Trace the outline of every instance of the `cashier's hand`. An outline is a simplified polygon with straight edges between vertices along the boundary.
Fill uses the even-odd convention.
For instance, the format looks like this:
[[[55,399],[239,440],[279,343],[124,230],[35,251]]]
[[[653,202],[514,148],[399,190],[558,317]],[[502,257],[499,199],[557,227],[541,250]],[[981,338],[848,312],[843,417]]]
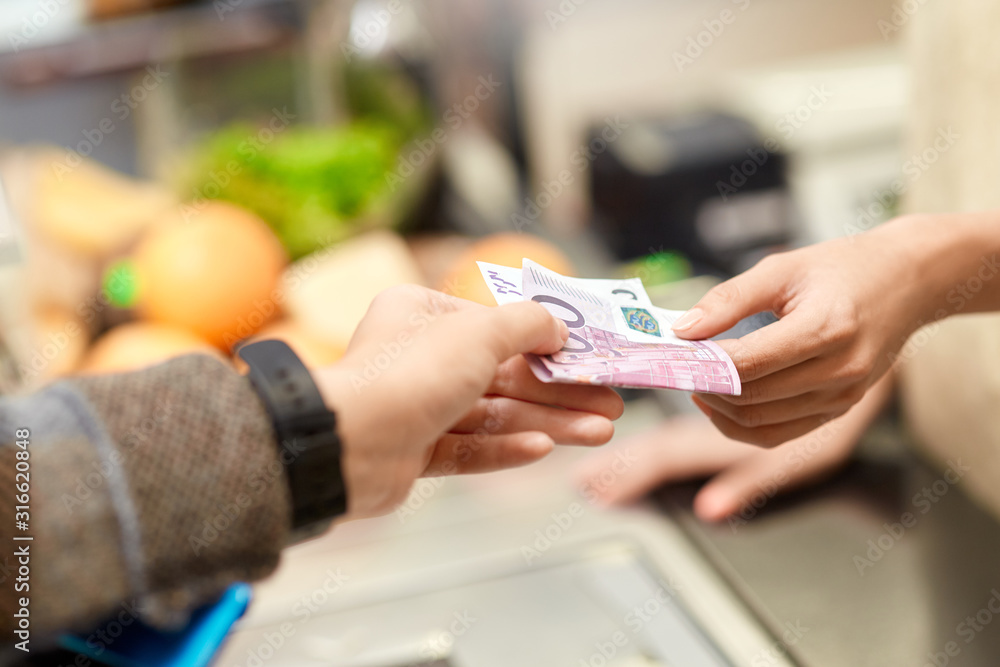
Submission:
[[[694,512],[703,521],[719,521],[729,518],[748,520],[757,513],[759,506],[774,496],[830,474],[846,461],[855,443],[846,438],[810,443],[808,437],[770,449],[763,449],[731,439],[719,432],[710,421],[698,414],[668,419],[651,431],[627,438],[601,450],[588,458],[575,472],[575,481],[586,499],[604,505],[628,504],[664,484],[709,478],[695,497]]]
[[[695,497],[694,511],[703,521],[720,521],[727,518],[738,523],[750,520],[773,497],[832,474],[846,462],[858,441],[882,410],[892,393],[892,373],[888,374],[868,391],[864,398],[845,415],[826,424],[809,434],[772,449],[763,449],[726,437],[701,415],[690,415],[669,419],[650,431],[619,441],[587,458],[574,472],[574,479],[587,500],[604,505],[617,505],[630,502],[663,484],[709,478]]]
[[[903,218],[866,233],[767,257],[748,271],[716,287],[674,325],[676,335],[691,340],[716,337],[743,318],[763,311],[773,311],[781,320],[736,340],[721,340],[720,345],[731,355],[743,383],[741,396],[698,395],[695,402],[723,434],[736,440],[770,447],[802,435],[847,412],[890,367],[894,356],[919,325],[927,289],[920,281],[919,270],[901,249],[909,221]]]
[[[693,511],[704,521],[719,521],[731,517],[731,521],[742,522],[754,517],[763,505],[773,497],[830,475],[845,463],[862,435],[879,414],[892,393],[891,373],[872,387],[863,399],[845,415],[804,436],[771,449],[763,449],[728,438],[701,415],[688,415],[668,419],[650,431],[624,439],[589,456],[574,471],[574,479],[586,500],[603,505],[625,504],[637,499],[660,485],[691,480],[708,479],[695,498]]]
[[[337,412],[351,519],[388,512],[405,499],[414,481],[421,476],[486,472],[530,463],[547,455],[555,444],[597,445],[606,443],[613,435],[612,420],[622,415],[623,405],[617,394],[608,388],[546,384],[535,379],[522,353],[548,354],[563,348],[568,334],[565,325],[540,306],[530,302],[490,308],[415,286],[389,289],[376,298],[355,333],[343,361],[314,373],[328,404]]]

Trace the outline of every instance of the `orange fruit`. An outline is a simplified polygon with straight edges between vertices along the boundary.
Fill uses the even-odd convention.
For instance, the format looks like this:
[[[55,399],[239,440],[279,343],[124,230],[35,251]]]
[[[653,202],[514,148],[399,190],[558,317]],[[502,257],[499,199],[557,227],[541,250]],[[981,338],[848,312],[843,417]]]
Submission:
[[[438,286],[439,290],[459,297],[494,307],[496,302],[489,290],[476,263],[481,261],[500,265],[521,268],[523,258],[528,258],[562,275],[573,275],[574,271],[571,263],[564,253],[554,245],[536,236],[524,233],[507,232],[491,235],[478,240],[461,253]]]
[[[267,225],[254,214],[233,205],[221,202],[209,202],[201,210],[193,210],[185,221],[180,211],[172,212],[143,238],[133,257],[139,311],[144,319],[185,329],[220,347],[230,349],[240,340],[253,334],[277,314],[282,297],[277,284],[288,259],[283,247]]]
[[[145,322],[132,322],[113,328],[98,339],[91,348],[81,364],[79,371],[83,374],[104,374],[133,371],[148,367],[179,356],[192,353],[204,353],[223,358],[217,349],[209,342],[185,330],[165,325]]]

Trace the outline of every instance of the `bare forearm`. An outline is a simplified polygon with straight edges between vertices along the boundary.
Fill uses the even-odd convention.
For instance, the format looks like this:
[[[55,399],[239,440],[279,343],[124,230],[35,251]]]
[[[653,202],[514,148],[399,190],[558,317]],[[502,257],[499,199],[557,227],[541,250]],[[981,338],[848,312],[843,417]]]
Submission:
[[[917,308],[917,321],[923,324],[959,314],[1000,311],[1000,210],[977,213],[920,216],[898,220],[886,226],[886,230],[901,237],[916,266],[921,302]]]

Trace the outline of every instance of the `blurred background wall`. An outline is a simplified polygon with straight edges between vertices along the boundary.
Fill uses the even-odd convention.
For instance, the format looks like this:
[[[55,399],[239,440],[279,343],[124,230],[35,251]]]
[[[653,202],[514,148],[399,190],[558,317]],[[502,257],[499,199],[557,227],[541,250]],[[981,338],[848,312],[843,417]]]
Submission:
[[[906,154],[920,154],[932,147],[943,129],[949,129],[959,137],[952,147],[941,153],[906,199],[906,210],[915,213],[939,213],[995,209],[1000,206],[1000,47],[991,28],[1000,18],[1000,5],[982,0],[961,0],[945,3],[931,3],[914,17],[908,48],[914,72],[914,100],[906,142]],[[941,462],[961,457],[976,461],[968,481],[969,489],[995,513],[1000,513],[1000,488],[995,481],[1000,477],[1000,419],[996,408],[1000,401],[1000,315],[990,314],[952,318],[928,328],[911,342],[912,356],[902,365],[904,399],[908,419],[920,443]]]

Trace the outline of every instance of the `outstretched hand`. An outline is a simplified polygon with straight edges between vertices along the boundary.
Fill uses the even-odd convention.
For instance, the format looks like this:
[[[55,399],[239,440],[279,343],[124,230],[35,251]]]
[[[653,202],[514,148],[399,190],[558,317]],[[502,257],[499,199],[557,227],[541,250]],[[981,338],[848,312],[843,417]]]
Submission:
[[[723,434],[733,439],[771,447],[804,434],[845,413],[891,367],[894,357],[910,335],[926,322],[921,319],[929,298],[913,254],[903,239],[910,233],[907,221],[896,221],[872,232],[767,257],[750,270],[717,286],[673,326],[676,335],[688,339],[710,338],[724,332],[746,316],[770,310],[781,319],[740,339],[719,341],[735,363],[743,383],[741,396],[698,395],[695,402]]]
[[[730,517],[749,521],[770,498],[830,475],[846,462],[861,436],[878,414],[891,392],[891,380],[887,378],[873,387],[862,401],[842,417],[805,436],[771,449],[763,449],[728,438],[698,414],[668,419],[652,430],[624,439],[589,456],[574,470],[574,478],[586,499],[608,505],[625,504],[637,499],[659,486],[673,482],[708,479],[695,497],[694,512],[704,521],[719,521]]]
[[[356,331],[343,361],[315,374],[327,402],[336,411],[343,447],[350,516],[354,518],[387,512],[404,500],[412,484],[419,476],[484,472],[530,463],[548,454],[555,444],[600,445],[613,436],[612,420],[622,415],[623,405],[616,393],[608,388],[545,384],[535,379],[522,355],[526,353],[549,354],[562,348],[568,336],[565,324],[531,301],[492,309],[413,285],[388,290],[377,297]]]

